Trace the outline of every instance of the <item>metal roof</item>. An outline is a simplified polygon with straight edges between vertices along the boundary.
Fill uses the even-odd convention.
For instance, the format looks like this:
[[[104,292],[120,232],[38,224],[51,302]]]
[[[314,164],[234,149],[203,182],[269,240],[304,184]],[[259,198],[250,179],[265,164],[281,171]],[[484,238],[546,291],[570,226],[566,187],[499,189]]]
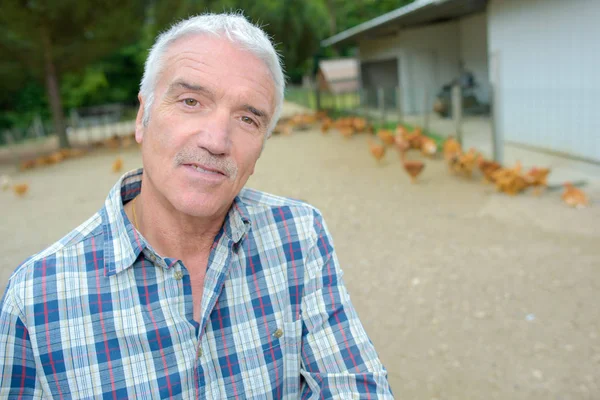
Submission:
[[[488,0],[417,0],[412,3],[387,13],[337,34],[322,41],[321,45],[325,47],[342,44],[355,43],[360,39],[366,39],[392,35],[396,33],[403,28],[441,22],[459,18],[471,14],[484,11]]]

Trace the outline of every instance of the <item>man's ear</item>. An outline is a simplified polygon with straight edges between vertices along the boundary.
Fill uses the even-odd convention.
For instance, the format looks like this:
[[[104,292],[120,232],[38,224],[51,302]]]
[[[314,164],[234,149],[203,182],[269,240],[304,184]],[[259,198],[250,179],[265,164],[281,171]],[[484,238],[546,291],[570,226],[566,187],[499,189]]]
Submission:
[[[144,114],[144,100],[140,93],[139,95],[138,93],[138,99],[140,103],[140,105],[137,114],[136,119],[135,138],[136,142],[141,144],[142,142],[144,130],[143,120]]]

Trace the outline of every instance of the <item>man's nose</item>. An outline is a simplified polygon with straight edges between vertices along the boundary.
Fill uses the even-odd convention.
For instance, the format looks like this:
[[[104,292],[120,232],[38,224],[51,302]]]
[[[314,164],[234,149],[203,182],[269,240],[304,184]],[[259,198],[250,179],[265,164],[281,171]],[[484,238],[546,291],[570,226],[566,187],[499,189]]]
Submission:
[[[198,145],[215,155],[228,155],[231,149],[232,144],[231,139],[233,126],[232,125],[232,119],[229,112],[226,110],[215,110],[207,115],[201,122],[203,125],[200,129],[201,133],[198,138]]]

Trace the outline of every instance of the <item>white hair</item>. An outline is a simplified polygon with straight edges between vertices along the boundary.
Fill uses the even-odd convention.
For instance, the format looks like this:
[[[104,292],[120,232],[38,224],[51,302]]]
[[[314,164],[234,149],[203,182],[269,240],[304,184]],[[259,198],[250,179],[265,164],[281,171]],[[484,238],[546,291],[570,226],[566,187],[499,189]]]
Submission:
[[[242,48],[250,52],[265,63],[271,74],[275,88],[275,106],[274,113],[267,128],[266,138],[270,136],[281,113],[284,96],[285,80],[281,63],[280,57],[266,33],[260,28],[252,24],[241,14],[228,13],[220,14],[209,13],[195,16],[179,22],[166,31],[160,34],[151,49],[145,63],[144,72],[140,87],[140,94],[144,101],[143,117],[142,122],[146,126],[150,117],[150,110],[154,100],[154,93],[159,75],[162,71],[164,56],[170,45],[178,39],[189,35],[208,34],[228,39]]]

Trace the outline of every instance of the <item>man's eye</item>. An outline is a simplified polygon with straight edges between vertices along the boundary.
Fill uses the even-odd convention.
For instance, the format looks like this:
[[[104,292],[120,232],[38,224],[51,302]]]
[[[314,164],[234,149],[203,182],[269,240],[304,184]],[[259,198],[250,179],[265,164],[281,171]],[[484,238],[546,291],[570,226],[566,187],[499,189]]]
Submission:
[[[194,106],[198,104],[198,101],[194,99],[190,98],[186,98],[188,99],[184,99],[184,104],[188,106]]]
[[[254,120],[252,118],[245,116],[243,116],[242,119],[243,122],[250,124],[254,124]]]

